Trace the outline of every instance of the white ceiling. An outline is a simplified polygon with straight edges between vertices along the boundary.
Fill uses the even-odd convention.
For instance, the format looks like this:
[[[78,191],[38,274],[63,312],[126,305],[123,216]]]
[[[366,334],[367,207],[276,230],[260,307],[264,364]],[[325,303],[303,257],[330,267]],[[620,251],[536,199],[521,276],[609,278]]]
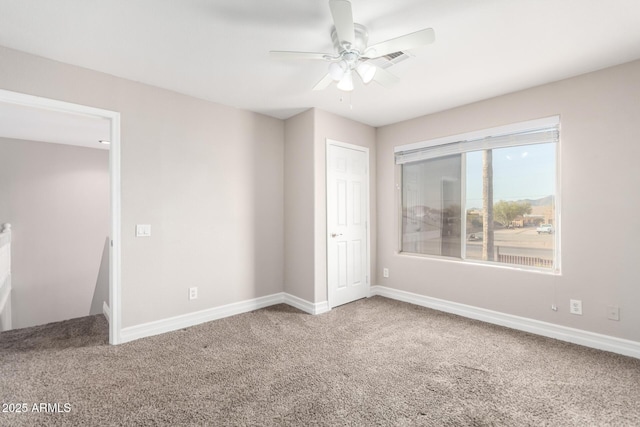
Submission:
[[[330,34],[332,22],[327,0],[91,0],[0,0],[0,45],[165,88],[200,98],[281,118],[287,118],[310,107],[317,107],[376,127],[607,67],[640,58],[640,0],[352,0],[354,20],[368,27],[370,45],[427,27],[435,29],[436,43],[409,52],[415,56],[388,69],[402,79],[392,88],[383,88],[374,82],[365,87],[359,82],[351,95],[345,95],[333,86],[321,93],[310,90],[325,74],[328,64],[324,62],[275,60],[268,55],[269,50],[333,52]]]
[[[109,146],[98,142],[102,140],[109,141],[111,121],[107,119],[97,118],[92,116],[62,112],[14,104],[12,103],[0,102],[0,137],[33,141],[56,143],[108,150]]]

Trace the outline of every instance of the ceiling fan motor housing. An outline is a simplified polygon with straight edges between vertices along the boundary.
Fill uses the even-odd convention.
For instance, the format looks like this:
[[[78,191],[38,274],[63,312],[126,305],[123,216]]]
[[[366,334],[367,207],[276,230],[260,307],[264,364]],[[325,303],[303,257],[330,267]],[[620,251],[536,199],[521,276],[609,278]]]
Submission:
[[[343,43],[339,40],[335,26],[332,28],[331,37],[334,47],[338,53],[342,56],[346,53],[357,53],[358,57],[362,55],[367,47],[368,39],[368,32],[365,26],[354,22],[354,32],[355,34],[353,46],[348,43]]]

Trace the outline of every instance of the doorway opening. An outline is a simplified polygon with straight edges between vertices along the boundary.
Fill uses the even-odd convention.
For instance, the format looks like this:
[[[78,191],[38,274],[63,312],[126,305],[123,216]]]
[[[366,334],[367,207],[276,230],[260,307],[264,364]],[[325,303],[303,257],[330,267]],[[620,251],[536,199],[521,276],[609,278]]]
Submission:
[[[121,319],[120,288],[121,248],[121,206],[120,183],[120,114],[117,112],[9,91],[0,90],[0,105],[6,107],[6,111],[12,109],[21,114],[31,111],[44,117],[48,114],[49,120],[41,120],[37,126],[31,126],[33,132],[39,132],[55,129],[57,116],[77,121],[79,130],[85,124],[96,120],[107,123],[106,137],[102,142],[109,143],[108,167],[109,203],[109,222],[108,227],[109,235],[104,243],[108,251],[108,274],[109,278],[108,289],[108,301],[103,302],[102,311],[107,318],[109,325],[109,344],[118,344],[120,340]],[[4,126],[6,133],[0,132],[0,137],[4,137],[20,139],[8,126]],[[35,141],[56,142],[46,140],[41,136],[36,135],[25,139]],[[20,121],[15,119],[4,123],[16,124]],[[90,143],[99,144],[98,140]],[[0,222],[6,221],[3,217]]]

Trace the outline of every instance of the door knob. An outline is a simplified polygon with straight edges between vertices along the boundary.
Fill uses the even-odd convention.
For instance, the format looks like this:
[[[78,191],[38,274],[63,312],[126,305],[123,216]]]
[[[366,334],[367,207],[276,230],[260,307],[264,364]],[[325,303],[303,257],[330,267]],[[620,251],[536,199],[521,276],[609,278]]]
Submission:
[[[331,237],[336,238],[334,237],[342,236],[342,233],[333,233],[332,232]]]

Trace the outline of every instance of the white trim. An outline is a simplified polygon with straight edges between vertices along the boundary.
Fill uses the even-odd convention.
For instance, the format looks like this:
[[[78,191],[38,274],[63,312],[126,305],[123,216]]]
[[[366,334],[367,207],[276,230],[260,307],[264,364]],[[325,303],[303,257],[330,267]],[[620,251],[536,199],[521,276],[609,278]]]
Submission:
[[[0,102],[16,104],[21,106],[38,108],[43,109],[48,109],[54,111],[79,115],[95,118],[104,118],[111,119],[114,114],[119,114],[112,111],[102,109],[79,104],[62,101],[41,97],[0,89]]]
[[[11,232],[11,225],[8,223],[4,224],[0,224],[0,246],[4,246],[5,245],[10,244]]]
[[[114,113],[111,117],[110,169],[110,181],[111,228],[110,244],[109,301],[110,316],[109,317],[109,329],[110,343],[114,345],[121,342],[121,269],[121,149],[121,136],[120,113]]]
[[[109,323],[110,323],[111,314],[111,310],[109,307],[109,306],[106,301],[103,301],[103,314],[106,318]]]
[[[370,193],[370,153],[368,147],[346,143],[326,138],[325,143],[325,228],[326,250],[325,255],[327,274],[327,281],[326,285],[327,293],[326,310],[321,312],[330,311],[333,306],[333,293],[329,286],[328,267],[329,228],[328,219],[328,181],[329,177],[328,162],[328,154],[330,145],[362,152],[366,154],[365,174],[366,190],[365,188],[366,206],[366,269],[365,278],[366,292],[370,294],[372,273],[371,270],[371,216]]]
[[[527,332],[593,348],[611,352],[640,359],[640,342],[633,341],[595,333],[536,320],[457,303],[381,286],[372,286],[370,296],[378,295],[397,300],[489,323]]]
[[[307,313],[314,315],[322,314],[330,311],[328,301],[325,301],[317,303],[312,303],[290,294],[284,292],[284,303]]]
[[[73,114],[107,119],[111,121],[111,136],[109,169],[110,175],[111,227],[110,275],[109,296],[109,306],[112,312],[109,324],[109,343],[114,344],[120,343],[121,307],[120,293],[121,289],[121,255],[120,244],[121,214],[120,163],[120,113],[108,110],[15,92],[0,89],[0,102],[10,103],[25,106]]]
[[[122,328],[120,336],[122,344],[124,343],[138,339],[168,332],[231,316],[248,312],[284,302],[284,297],[282,293],[272,295],[239,302],[190,313],[156,321],[146,323],[134,326]]]
[[[5,315],[7,321],[2,327],[0,331],[4,331],[12,329],[11,306],[11,293],[12,289],[11,282],[11,274],[8,274],[4,280],[4,283],[0,283],[0,317]]]
[[[11,297],[12,288],[11,285],[11,275],[9,274],[6,278],[3,284],[0,285],[0,320],[4,318],[5,319],[4,323],[0,327],[0,332],[7,331],[12,329],[12,320]]]
[[[0,273],[0,319],[6,319],[0,326],[0,331],[12,330],[11,296],[12,287],[11,282],[11,225],[7,223],[5,224],[0,224],[0,256],[6,256],[6,271]]]
[[[470,141],[485,138],[491,136],[498,136],[530,131],[548,127],[557,126],[559,123],[560,115],[553,116],[516,123],[475,131],[417,142],[394,147],[394,153],[414,150],[441,145],[462,141]]]
[[[315,304],[289,294],[282,292],[266,296],[225,305],[169,318],[124,328],[121,330],[120,337],[122,343],[173,331],[232,316],[283,303],[287,304],[311,314],[320,314],[329,310],[326,302],[316,303]]]
[[[562,157],[561,153],[563,145],[562,140],[561,124],[558,125],[559,135],[559,139],[556,144],[555,179],[555,196],[554,205],[555,215],[553,227],[555,228],[554,236],[555,240],[554,245],[554,273],[561,275],[562,269],[562,238],[562,222],[561,218],[562,214],[562,187],[561,183],[562,175]]]
[[[365,152],[369,153],[369,148],[365,146],[357,145],[343,142],[335,140],[328,138],[326,138],[326,145],[332,145],[357,151]],[[368,163],[367,165],[367,171],[368,169]]]
[[[11,274],[8,274],[3,280],[0,284],[0,312],[3,311],[8,300],[12,289],[11,284]]]

